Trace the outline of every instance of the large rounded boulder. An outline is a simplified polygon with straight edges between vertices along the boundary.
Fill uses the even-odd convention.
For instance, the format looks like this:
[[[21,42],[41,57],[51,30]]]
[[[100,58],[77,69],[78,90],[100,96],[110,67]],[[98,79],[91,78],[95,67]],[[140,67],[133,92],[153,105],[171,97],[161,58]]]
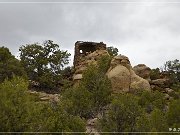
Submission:
[[[134,65],[133,69],[136,74],[141,77],[149,81],[150,81],[150,77],[151,69],[144,64],[139,64],[135,66]]]
[[[150,86],[149,82],[145,79],[144,79],[137,75],[135,73],[131,68],[130,70],[131,78],[130,91],[141,90],[150,90]]]
[[[107,74],[108,78],[111,80],[112,86],[114,93],[119,93],[119,91],[123,91],[128,92],[129,90],[130,85],[131,81],[130,80],[131,78],[129,70],[125,67],[121,65],[118,65],[116,66],[110,70]]]
[[[110,67],[107,73],[108,78],[111,80],[113,91],[115,93],[128,92],[138,90],[150,90],[150,85],[148,81],[142,78],[135,74],[135,73],[132,68],[129,60],[128,57],[127,57],[123,55],[118,55],[120,56],[116,56],[112,59]]]

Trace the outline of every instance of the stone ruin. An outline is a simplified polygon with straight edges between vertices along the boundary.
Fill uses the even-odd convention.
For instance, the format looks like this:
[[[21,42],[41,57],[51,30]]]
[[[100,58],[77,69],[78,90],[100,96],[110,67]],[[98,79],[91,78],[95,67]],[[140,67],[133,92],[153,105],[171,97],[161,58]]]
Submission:
[[[81,58],[85,57],[86,56],[91,53],[95,52],[97,50],[106,50],[106,44],[105,44],[102,42],[99,43],[95,42],[89,42],[77,41],[75,44],[75,48],[74,63],[74,67],[78,66],[81,62]]]
[[[97,60],[102,56],[105,55],[109,55],[107,51],[106,50],[106,44],[105,44],[102,42],[96,43],[98,42],[88,42],[78,41],[75,43],[75,47],[74,62],[74,66],[75,72],[73,78],[73,79],[76,85],[76,81],[77,82],[82,79],[82,75],[83,71],[87,68],[88,65],[94,63],[92,64],[96,64]]]

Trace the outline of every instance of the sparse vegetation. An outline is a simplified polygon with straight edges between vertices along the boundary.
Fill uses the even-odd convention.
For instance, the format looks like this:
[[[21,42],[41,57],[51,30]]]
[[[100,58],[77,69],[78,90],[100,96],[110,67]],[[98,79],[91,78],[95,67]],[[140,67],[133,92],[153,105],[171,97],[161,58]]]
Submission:
[[[107,50],[111,57],[112,56],[117,56],[118,54],[118,49],[112,46],[108,47],[107,46]]]
[[[109,68],[112,57],[117,55],[118,51],[117,48],[109,47],[108,49],[110,56],[108,55],[102,57],[95,62],[88,65],[82,75],[83,78],[77,84],[73,86],[72,76],[74,72],[72,67],[63,68],[69,61],[70,54],[66,51],[62,51],[59,49],[59,45],[53,43],[53,41],[48,40],[41,45],[39,44],[32,44],[20,47],[21,56],[20,56],[21,60],[17,60],[10,52],[8,48],[2,47],[0,49],[0,132],[86,132],[86,121],[94,118],[98,119],[96,127],[100,132],[164,132],[169,131],[169,128],[180,128],[180,103],[179,96],[180,98],[179,65],[179,60],[169,61],[164,65],[164,69],[168,74],[173,82],[168,90],[170,98],[165,99],[165,95],[163,92],[156,90],[151,91],[139,90],[135,93],[113,93],[111,81],[106,75]],[[58,101],[43,101],[37,100],[38,96],[30,93],[28,80],[38,82],[43,90],[47,89],[51,90],[60,88],[63,91],[59,91],[60,96]],[[163,72],[158,69],[152,69],[150,77],[152,80],[161,78]]]

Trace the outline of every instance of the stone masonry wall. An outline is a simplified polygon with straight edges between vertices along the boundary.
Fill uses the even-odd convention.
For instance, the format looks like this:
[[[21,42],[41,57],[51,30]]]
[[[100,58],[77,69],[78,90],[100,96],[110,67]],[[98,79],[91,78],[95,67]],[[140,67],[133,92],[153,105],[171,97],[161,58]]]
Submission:
[[[102,42],[98,43],[94,42],[88,42],[78,41],[75,43],[75,47],[74,62],[74,67],[78,66],[79,65],[81,61],[81,57],[84,57],[93,52],[97,50],[106,50],[106,44],[105,44]]]

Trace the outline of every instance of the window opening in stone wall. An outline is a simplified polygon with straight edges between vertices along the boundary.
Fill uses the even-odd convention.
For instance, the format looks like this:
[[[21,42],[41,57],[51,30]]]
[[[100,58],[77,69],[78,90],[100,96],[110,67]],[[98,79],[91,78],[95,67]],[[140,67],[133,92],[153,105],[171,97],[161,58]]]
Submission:
[[[80,54],[84,53],[82,52],[84,51],[80,50]]]

